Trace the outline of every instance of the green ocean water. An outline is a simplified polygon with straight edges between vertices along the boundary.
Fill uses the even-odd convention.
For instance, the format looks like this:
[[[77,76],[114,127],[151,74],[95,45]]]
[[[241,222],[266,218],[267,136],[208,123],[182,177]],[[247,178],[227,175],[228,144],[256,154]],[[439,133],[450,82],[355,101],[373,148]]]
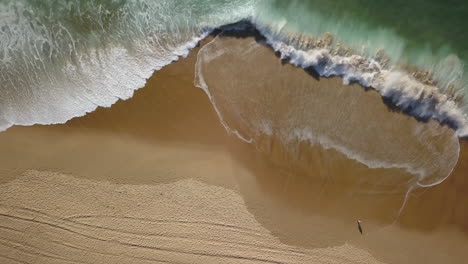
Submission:
[[[408,48],[412,50],[425,49],[431,49],[436,52],[440,50],[442,54],[453,52],[467,62],[468,56],[468,35],[465,30],[468,25],[468,2],[461,0],[449,0],[445,1],[433,0],[414,0],[410,1],[400,0],[389,1],[381,0],[354,0],[350,1],[344,0],[327,1],[323,0],[307,0],[303,1],[274,1],[275,8],[279,10],[290,10],[291,17],[295,17],[303,23],[304,31],[307,31],[307,23],[314,19],[307,13],[312,10],[339,23],[342,19],[349,22],[348,26],[352,28],[354,23],[361,23],[370,30],[390,30],[405,40]],[[294,13],[303,12],[297,16],[293,16]]]
[[[277,23],[299,34],[303,33],[315,36],[319,36],[329,32],[340,42],[354,49],[362,55],[372,56],[382,49],[390,58],[392,63],[398,63],[406,65],[414,65],[424,70],[429,70],[443,83],[439,88],[444,89],[448,82],[446,79],[455,69],[462,72],[468,58],[468,36],[464,33],[468,20],[466,16],[468,12],[468,5],[462,1],[418,1],[385,1],[381,0],[371,1],[362,0],[348,1],[344,0],[330,1],[316,0],[294,1],[263,1],[257,15],[260,19],[272,24]],[[457,62],[446,59],[450,56],[458,58]],[[458,79],[466,83],[467,77],[459,76]],[[465,84],[458,84],[464,89],[467,94],[468,88]]]

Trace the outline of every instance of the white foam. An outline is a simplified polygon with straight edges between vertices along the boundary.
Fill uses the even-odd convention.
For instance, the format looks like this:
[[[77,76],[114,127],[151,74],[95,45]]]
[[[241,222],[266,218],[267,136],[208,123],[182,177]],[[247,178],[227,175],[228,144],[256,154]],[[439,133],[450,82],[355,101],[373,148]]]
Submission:
[[[37,83],[35,89],[43,93],[37,93],[26,102],[22,104],[15,104],[8,107],[3,106],[0,118],[0,130],[5,130],[13,125],[55,124],[64,123],[72,118],[82,116],[95,110],[98,106],[109,107],[118,100],[125,100],[132,97],[134,91],[144,86],[148,78],[156,71],[176,60],[180,57],[186,57],[195,46],[212,31],[207,31],[176,47],[171,52],[155,54],[150,51],[136,56],[123,47],[117,46],[108,48],[104,51],[92,50],[85,55],[81,55],[74,63],[69,62],[63,68],[63,81],[55,80],[51,83],[49,78],[45,83]]]
[[[72,118],[84,115],[94,110],[99,106],[108,107],[120,99],[124,100],[132,97],[134,91],[144,86],[148,78],[156,71],[181,57],[187,56],[191,50],[217,26],[234,22],[252,13],[253,4],[250,0],[240,1],[233,10],[230,3],[213,1],[202,5],[182,5],[174,1],[125,1],[117,3],[98,4],[91,1],[86,3],[42,1],[40,5],[21,0],[0,2],[0,74],[2,92],[0,96],[0,131],[16,125],[50,124],[63,123]],[[68,13],[74,13],[77,17],[69,18]]]

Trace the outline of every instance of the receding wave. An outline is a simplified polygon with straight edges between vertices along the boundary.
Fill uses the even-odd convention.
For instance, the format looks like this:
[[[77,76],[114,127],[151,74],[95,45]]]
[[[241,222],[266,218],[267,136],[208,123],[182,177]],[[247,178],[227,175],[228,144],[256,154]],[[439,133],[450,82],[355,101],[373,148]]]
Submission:
[[[257,41],[252,37],[242,41],[220,35],[206,45],[199,51],[196,66],[195,85],[203,89],[209,97],[222,124],[228,132],[234,134],[246,142],[253,143],[259,148],[269,152],[269,140],[278,141],[287,148],[289,153],[299,153],[303,142],[334,150],[371,168],[401,169],[417,177],[396,176],[390,179],[410,188],[417,186],[426,187],[440,183],[451,173],[458,159],[459,151],[458,139],[450,128],[439,125],[435,120],[425,123],[391,111],[371,93],[357,93],[356,89],[363,89],[354,85],[347,88],[342,87],[338,78],[325,78],[317,82],[306,72],[282,65],[267,46],[268,40]],[[379,182],[384,185],[389,183]]]

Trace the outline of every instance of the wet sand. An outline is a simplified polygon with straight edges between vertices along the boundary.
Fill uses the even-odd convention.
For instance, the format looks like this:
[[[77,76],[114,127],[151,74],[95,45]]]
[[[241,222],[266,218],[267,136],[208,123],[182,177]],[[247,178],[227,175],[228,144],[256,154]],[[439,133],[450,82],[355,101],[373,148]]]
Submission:
[[[193,86],[196,49],[188,58],[172,64],[158,72],[130,99],[70,121],[66,125],[14,127],[0,134],[0,231],[1,235],[0,254],[3,263],[61,263],[72,262],[95,263],[336,263],[463,263],[467,256],[468,214],[468,182],[465,178],[468,171],[468,142],[462,140],[459,161],[452,175],[440,185],[413,193],[401,216],[395,219],[395,210],[401,206],[403,197],[401,192],[371,195],[359,192],[367,183],[353,184],[353,176],[360,174],[380,175],[394,172],[371,170],[332,151],[304,146],[301,158],[292,162],[284,148],[274,140],[267,141],[271,151],[266,154],[226,133],[205,93]],[[308,172],[311,167],[335,177],[310,177]],[[364,221],[364,236],[359,235],[355,222],[358,218]],[[354,93],[368,93],[355,84]],[[327,79],[334,86],[341,82],[337,79]],[[383,103],[374,92],[375,103]],[[339,178],[343,171],[347,171],[345,179]]]

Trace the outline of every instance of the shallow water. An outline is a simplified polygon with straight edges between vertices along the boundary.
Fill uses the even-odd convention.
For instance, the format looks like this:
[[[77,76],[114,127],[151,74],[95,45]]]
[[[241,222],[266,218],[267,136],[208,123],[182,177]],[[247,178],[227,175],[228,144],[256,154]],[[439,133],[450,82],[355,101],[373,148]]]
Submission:
[[[382,102],[377,93],[370,91],[365,92],[359,85],[343,86],[338,78],[319,78],[318,82],[307,72],[287,64],[282,64],[274,55],[273,50],[260,41],[250,38],[243,41],[228,37],[219,36],[199,50],[197,61],[195,84],[207,93],[225,129],[229,133],[267,153],[274,152],[272,145],[277,144],[283,149],[285,161],[278,161],[283,166],[292,166],[288,163],[298,161],[305,157],[314,165],[316,161],[302,151],[318,146],[326,150],[332,150],[371,169],[399,169],[407,173],[401,173],[396,170],[387,174],[368,176],[364,173],[353,173],[346,168],[340,168],[341,174],[333,169],[334,154],[324,159],[330,166],[315,168],[307,163],[305,171],[312,177],[333,178],[339,177],[348,178],[349,173],[352,182],[368,182],[366,193],[393,192],[406,193],[417,187],[426,187],[440,183],[449,176],[457,162],[459,153],[458,139],[451,129],[436,122],[420,122],[413,118],[393,111]]]

